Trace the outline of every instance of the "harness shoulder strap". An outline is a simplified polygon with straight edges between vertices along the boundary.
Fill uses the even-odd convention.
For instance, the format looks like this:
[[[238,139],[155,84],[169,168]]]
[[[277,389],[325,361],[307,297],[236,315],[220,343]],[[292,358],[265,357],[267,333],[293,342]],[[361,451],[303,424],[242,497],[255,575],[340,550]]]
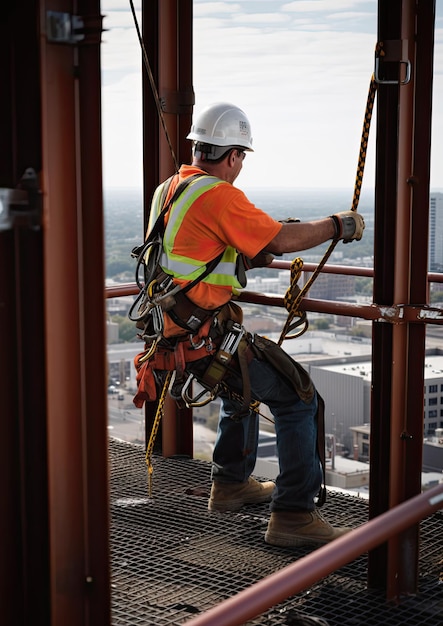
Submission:
[[[137,263],[135,272],[136,282],[139,289],[143,290],[143,285],[139,278],[141,265],[145,265],[144,278],[145,285],[153,278],[149,274],[156,268],[152,267],[146,267],[145,260],[148,250],[156,244],[162,242],[165,230],[165,217],[172,205],[183,191],[196,179],[206,174],[195,174],[181,182],[177,187],[166,205],[164,205],[170,186],[176,175],[171,176],[165,183],[161,196],[161,201],[160,206],[163,207],[159,214],[146,239],[142,244],[133,248],[131,252],[131,256],[137,259]],[[154,266],[156,266],[159,256],[155,260]]]
[[[164,221],[164,217],[177,199],[194,180],[209,175],[197,173],[187,178],[178,185],[173,195],[159,216],[159,219],[162,215],[162,233],[163,235],[165,230]],[[218,264],[223,256],[224,252],[222,251],[219,255],[207,263],[205,265],[203,270],[195,279],[185,286],[181,288],[181,293],[185,294],[187,292],[212,272]],[[166,197],[167,193],[163,196]],[[157,221],[154,227],[157,225]]]
[[[208,175],[198,172],[179,183],[165,206],[163,205],[174,177],[170,177],[166,182],[161,192],[161,201],[159,205],[163,207],[159,214],[144,243],[132,250],[131,256],[137,259],[137,264],[135,272],[136,282],[140,292],[129,312],[129,318],[133,321],[138,322],[143,321],[145,314],[145,306],[138,307],[150,297],[147,291],[160,270],[160,259],[163,246],[163,239],[165,231],[165,216],[179,197],[193,181]],[[223,250],[218,256],[202,266],[202,270],[198,276],[185,286],[175,285],[172,292],[177,302],[178,297],[185,301],[185,305],[191,304],[191,308],[197,308],[190,301],[186,303],[186,293],[213,271],[223,256]],[[171,308],[168,313],[176,324],[186,330],[192,331],[195,329],[182,320],[180,315]],[[194,319],[196,323],[203,320],[206,316],[199,316]],[[143,264],[143,281],[140,280],[140,269]],[[135,317],[133,311],[139,308],[139,313]],[[197,309],[202,313],[202,309]]]

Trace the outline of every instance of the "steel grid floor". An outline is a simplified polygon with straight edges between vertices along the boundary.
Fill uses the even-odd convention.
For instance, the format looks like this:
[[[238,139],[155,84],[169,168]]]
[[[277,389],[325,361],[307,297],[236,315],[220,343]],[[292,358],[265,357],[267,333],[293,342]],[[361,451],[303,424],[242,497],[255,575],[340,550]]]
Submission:
[[[173,626],[183,624],[194,616],[309,553],[308,548],[286,549],[273,548],[264,543],[263,538],[269,516],[268,504],[249,506],[240,513],[211,514],[206,510],[210,486],[210,463],[184,458],[154,458],[153,487],[152,498],[148,498],[147,473],[143,446],[111,439],[109,447],[110,465],[112,609],[112,626]],[[247,624],[298,626],[301,615],[322,618],[331,626],[443,626],[443,587],[442,572],[443,516],[441,511],[421,523],[420,588],[416,596],[406,598],[397,606],[386,603],[381,593],[366,590],[367,556],[363,555],[307,590],[276,606],[263,615],[252,620]],[[342,493],[330,492],[325,508],[328,519],[335,524],[358,526],[367,520],[367,501]]]

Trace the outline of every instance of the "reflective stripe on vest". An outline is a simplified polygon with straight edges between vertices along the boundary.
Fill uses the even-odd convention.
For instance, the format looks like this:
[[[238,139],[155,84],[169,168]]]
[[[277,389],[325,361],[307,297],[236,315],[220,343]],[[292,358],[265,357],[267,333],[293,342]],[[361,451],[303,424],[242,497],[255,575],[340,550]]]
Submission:
[[[170,209],[163,244],[163,253],[160,260],[160,264],[164,270],[175,278],[183,279],[191,281],[198,277],[202,272],[204,266],[201,260],[172,253],[176,235],[184,220],[188,210],[201,195],[225,181],[211,176],[203,176],[190,183]],[[216,268],[202,280],[207,283],[213,285],[230,286],[235,289],[242,288],[236,277],[236,264],[238,253],[233,247],[228,246]]]
[[[151,202],[151,206],[149,218],[148,228],[148,232],[150,232],[156,221],[163,207],[161,205],[161,201],[163,197],[163,191],[169,179],[158,186],[155,191]]]

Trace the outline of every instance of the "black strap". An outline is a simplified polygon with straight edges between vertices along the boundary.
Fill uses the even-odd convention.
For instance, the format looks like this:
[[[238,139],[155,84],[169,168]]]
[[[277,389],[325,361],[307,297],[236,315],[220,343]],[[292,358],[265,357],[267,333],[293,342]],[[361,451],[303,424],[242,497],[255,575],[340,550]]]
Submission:
[[[317,498],[317,507],[321,507],[325,503],[327,495],[326,484],[326,468],[325,433],[325,404],[323,399],[317,391],[318,407],[316,416],[317,424],[317,447],[323,474],[323,483],[320,488]]]
[[[181,293],[186,293],[213,271],[220,261],[225,251],[222,251],[218,256],[211,261],[206,264],[203,272],[196,277],[193,281],[189,283],[181,289]]]
[[[160,212],[145,242],[140,246],[133,248],[131,255],[138,259],[136,271],[136,277],[137,285],[141,288],[138,278],[140,265],[143,261],[146,252],[155,240],[157,236],[161,236],[163,240],[165,229],[165,224],[164,220],[167,213],[173,204],[187,187],[195,180],[206,175],[198,173],[187,178],[178,185],[169,201]],[[184,294],[213,271],[220,261],[224,253],[224,250],[215,258],[206,264],[202,273],[198,276],[181,290]],[[162,196],[163,203],[164,199],[175,175],[168,179],[165,183],[166,188],[163,189]]]
[[[159,214],[144,243],[132,250],[132,256],[137,257],[144,257],[144,254],[150,243],[159,235],[163,237],[165,229],[164,219],[166,214],[182,192],[191,182],[197,178],[203,176],[203,174],[196,174],[181,182],[177,187],[174,193],[166,205],[164,203],[166,197],[170,186],[175,175],[171,176],[165,183],[162,192],[161,204],[163,207]]]

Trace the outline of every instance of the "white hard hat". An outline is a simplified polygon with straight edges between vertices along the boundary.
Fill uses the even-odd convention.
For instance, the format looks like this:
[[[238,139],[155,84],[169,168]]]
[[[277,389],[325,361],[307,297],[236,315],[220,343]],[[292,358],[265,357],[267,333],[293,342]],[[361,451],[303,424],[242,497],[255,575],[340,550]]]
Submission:
[[[202,143],[211,146],[226,147],[224,148],[235,147],[248,151],[253,151],[252,144],[251,127],[248,119],[243,111],[235,105],[224,102],[211,104],[203,110],[191,126],[191,130],[187,137],[198,144]]]

